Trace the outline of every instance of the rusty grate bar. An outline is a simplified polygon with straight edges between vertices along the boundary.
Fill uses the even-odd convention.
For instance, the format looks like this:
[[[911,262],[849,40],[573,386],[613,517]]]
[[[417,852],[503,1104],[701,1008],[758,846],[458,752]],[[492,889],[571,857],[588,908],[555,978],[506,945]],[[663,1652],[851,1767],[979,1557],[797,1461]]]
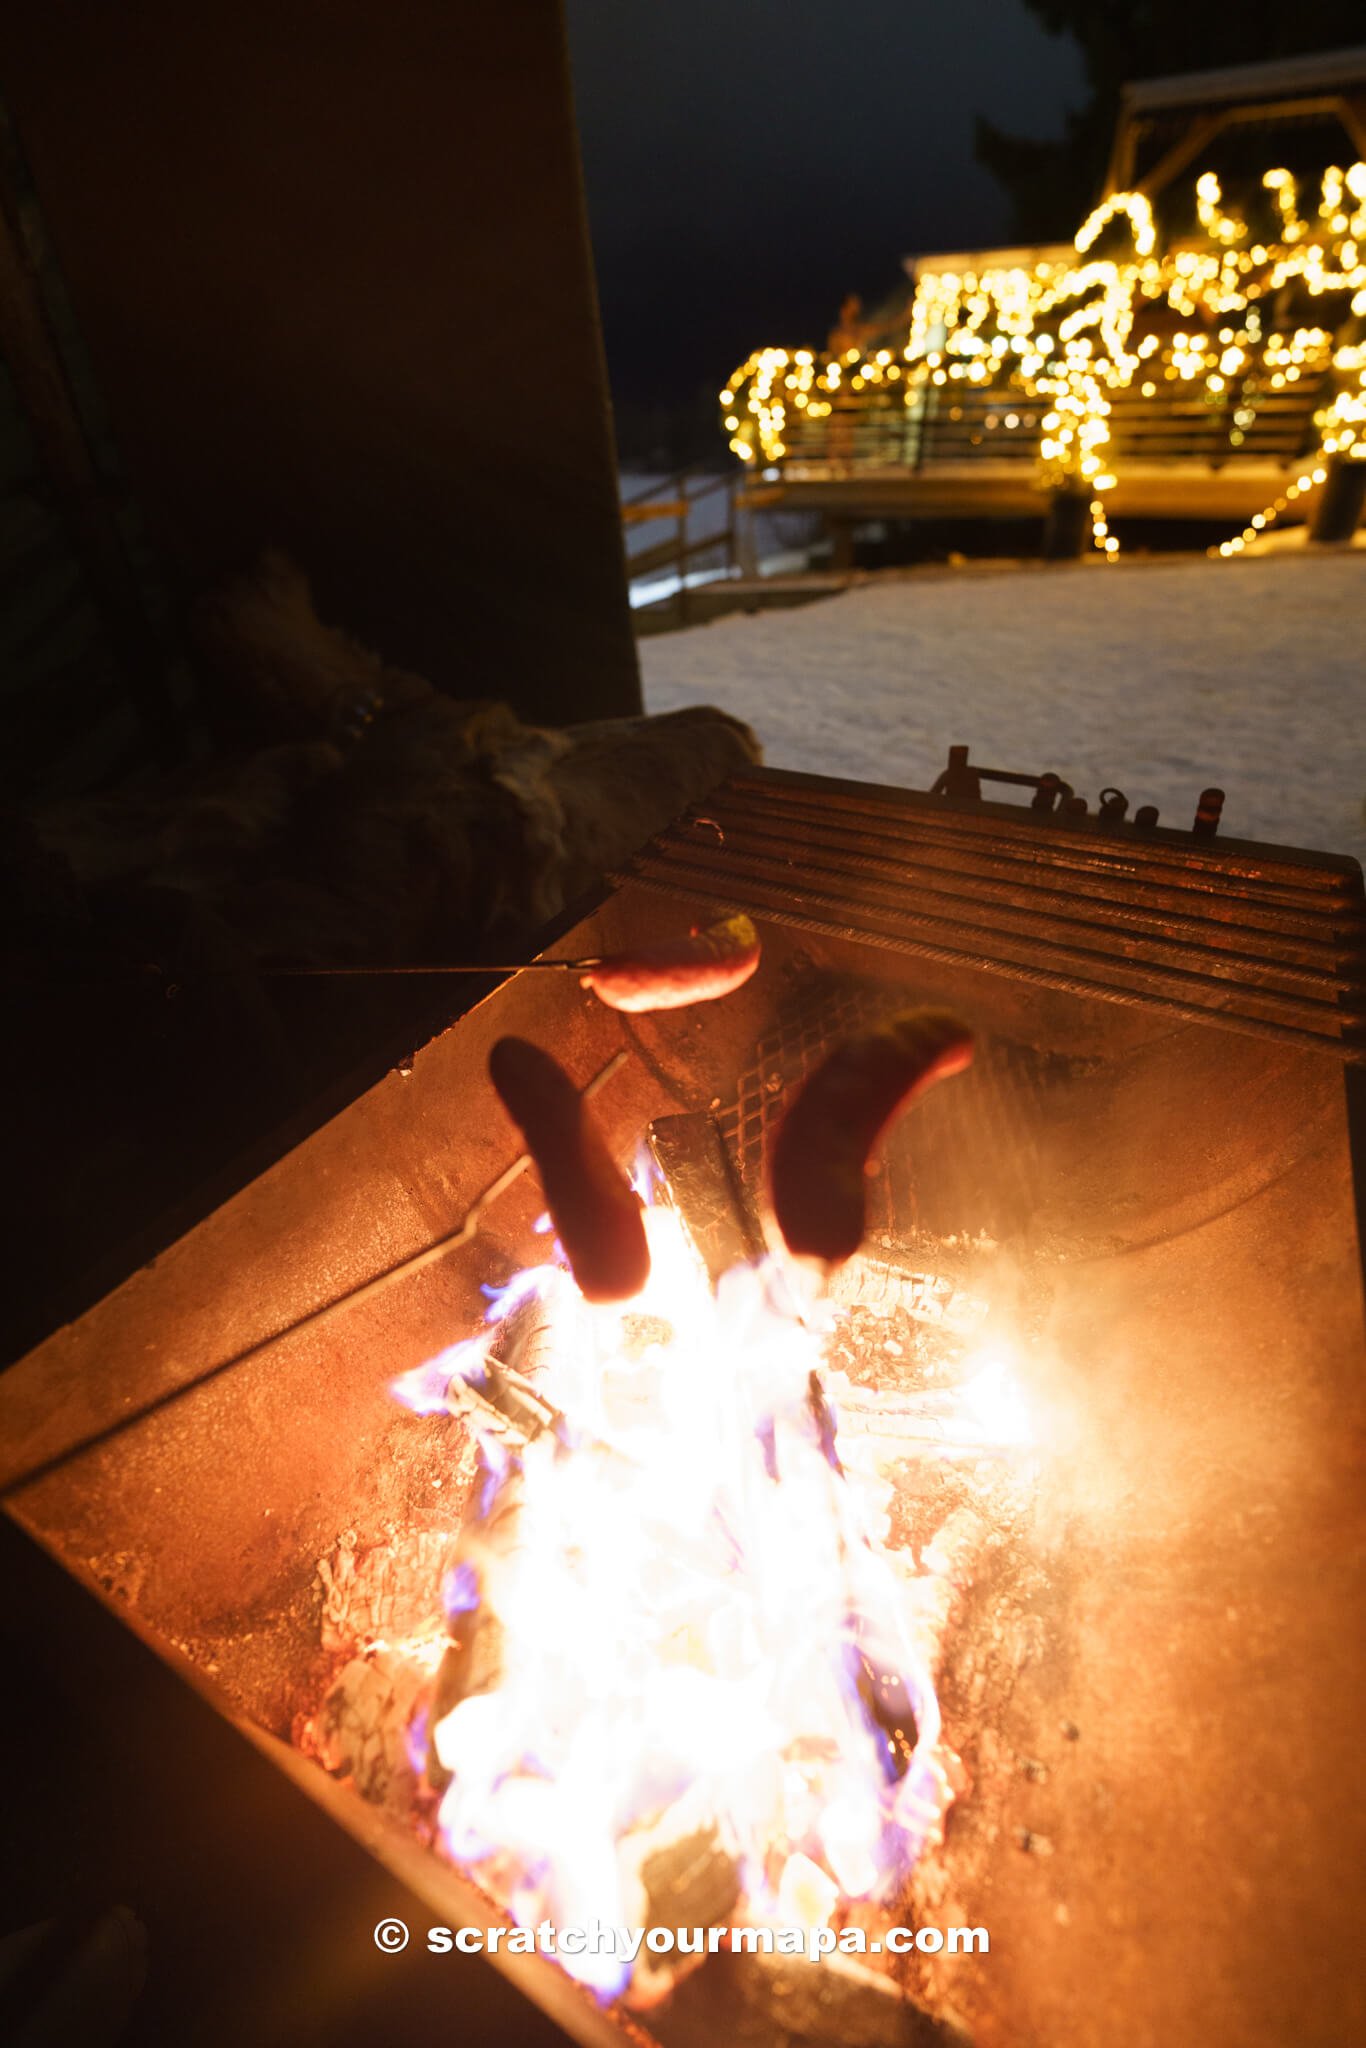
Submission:
[[[740,903],[779,923],[1093,998],[1156,1007],[1175,1017],[1333,1051],[1347,1060],[1366,1061],[1366,901],[1357,864],[1330,856],[1102,827],[1093,819],[1065,824],[986,805],[959,808],[929,796],[758,769],[735,777],[638,854],[616,880],[729,905]]]
[[[878,853],[852,849],[848,834],[802,819],[800,827],[806,848],[829,852],[844,871],[923,881],[926,887],[1007,903],[1017,903],[1024,892],[1041,906],[1073,910],[1081,903],[1097,919],[1171,926],[1206,936],[1216,945],[1225,931],[1255,937],[1265,932],[1302,945],[1306,958],[1349,959],[1366,951],[1366,926],[1352,920],[1353,906],[1347,901],[1325,931],[1324,902],[1315,895],[1307,905],[1285,906],[1264,896],[1228,898],[1114,870],[1102,876],[1089,869],[1067,871],[1057,865],[996,858],[941,843],[930,835],[887,834]],[[791,827],[779,829],[712,803],[731,850],[790,861]],[[710,842],[698,835],[698,849],[707,849]]]
[[[1079,917],[1065,897],[1053,897],[1054,908],[1046,913],[1032,900],[1027,905],[965,890],[944,891],[918,885],[913,866],[901,870],[892,862],[820,860],[804,856],[801,874],[826,900],[901,914],[910,889],[919,919],[990,939],[1035,938],[1041,914],[1048,914],[1053,938],[1070,941],[1073,954],[1115,951],[1130,959],[1186,970],[1191,968],[1286,993],[1298,992],[1330,1002],[1361,990],[1366,955],[1331,946],[1323,946],[1324,964],[1307,964],[1299,957],[1304,941],[1277,950],[1247,951],[1236,948],[1239,936],[1254,940],[1265,935],[1245,928],[1195,927],[1193,944],[1174,920],[1170,928],[1155,915],[1141,921],[1116,904],[1110,916]],[[734,854],[747,877],[780,893],[790,886],[791,860],[780,856],[752,856],[733,841]],[[703,883],[741,871],[706,848],[679,857],[677,869],[695,873]]]
[[[1039,861],[1079,864],[1107,871],[1156,872],[1166,867],[1186,886],[1235,887],[1238,881],[1282,884],[1303,900],[1321,900],[1324,891],[1335,892],[1343,907],[1361,907],[1361,872],[1355,861],[1325,854],[1228,839],[1201,842],[1168,827],[1142,833],[1129,824],[1099,836],[1095,818],[1075,823],[1055,817],[1040,820],[1019,806],[986,802],[965,806],[921,792],[898,790],[775,769],[756,769],[732,775],[708,803],[758,797],[758,810],[773,817],[790,808],[818,819],[862,817],[883,831],[909,830],[918,840],[932,833],[1030,850]]]

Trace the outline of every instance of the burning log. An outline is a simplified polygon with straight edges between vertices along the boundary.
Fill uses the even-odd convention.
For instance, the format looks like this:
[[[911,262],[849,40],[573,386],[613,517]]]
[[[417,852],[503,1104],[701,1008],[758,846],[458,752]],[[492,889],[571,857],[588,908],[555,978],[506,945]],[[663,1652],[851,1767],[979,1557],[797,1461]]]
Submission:
[[[987,1459],[1016,1449],[1028,1436],[1021,1404],[1004,1391],[1000,1368],[988,1364],[968,1381],[941,1388],[906,1391],[872,1389],[855,1384],[843,1375],[828,1377],[827,1388],[835,1391],[841,1436],[860,1438],[885,1460],[929,1454],[942,1461]]]
[[[643,1920],[646,1930],[709,1929],[728,1925],[743,1889],[737,1859],[724,1847],[715,1825],[706,1825],[668,1836],[667,1829],[678,1822],[671,1812],[651,1831],[664,1837],[660,1846],[641,1857],[639,1872],[645,1903]],[[672,1993],[682,1978],[701,1965],[706,1951],[700,1944],[697,1951],[685,1952],[675,1948],[659,1956],[643,1947],[630,1985],[629,2002],[637,2010],[649,2010]]]
[[[726,1922],[741,1892],[737,1861],[723,1848],[714,1825],[675,1839],[641,1861],[641,1877],[647,1900],[646,1927],[713,1926]]]
[[[958,1282],[940,1273],[915,1272],[866,1252],[845,1264],[830,1280],[828,1296],[856,1316],[901,1316],[909,1327],[971,1338],[978,1333],[988,1313],[987,1301],[965,1292]],[[993,1249],[991,1240],[983,1239],[979,1249]]]
[[[446,1387],[444,1406],[449,1414],[466,1422],[481,1443],[495,1443],[516,1454],[544,1428],[554,1426],[558,1413],[538,1396],[532,1384],[508,1364],[488,1358],[481,1384],[457,1374]]]
[[[650,1274],[650,1257],[638,1198],[616,1165],[577,1088],[550,1055],[522,1038],[506,1037],[495,1043],[489,1058],[489,1073],[502,1103],[521,1130],[541,1179],[549,1211],[578,1287],[587,1301],[601,1303],[625,1300],[639,1292]]]
[[[969,1028],[948,1013],[925,1010],[906,1013],[838,1045],[805,1082],[779,1128],[770,1165],[770,1186],[775,1218],[790,1252],[819,1259],[827,1268],[838,1266],[858,1251],[865,1229],[865,1179],[872,1150],[889,1124],[935,1081],[965,1069],[973,1054]]]
[[[316,1714],[298,1717],[292,1731],[294,1743],[315,1758],[332,1776],[350,1781],[365,1800],[404,1816],[412,1812],[419,1781],[408,1746],[407,1729],[419,1708],[428,1677],[424,1669],[401,1653],[380,1649],[369,1655],[352,1657],[338,1673]]]
[[[317,1560],[317,1583],[321,1593],[320,1644],[337,1659],[327,1691],[315,1709],[295,1715],[292,1740],[334,1777],[350,1780],[365,1799],[399,1813],[411,1812],[418,1789],[418,1776],[406,1735],[427,1691],[440,1642],[441,1612],[436,1591],[455,1539],[449,1530],[434,1528],[411,1533],[402,1542],[395,1527],[387,1527],[384,1540],[362,1545],[354,1529],[343,1530],[330,1554]]]
[[[490,1561],[510,1559],[518,1548],[525,1495],[523,1476],[515,1469],[504,1476],[489,1514],[466,1523],[456,1559],[443,1588],[450,1640],[441,1660],[427,1722],[425,1775],[434,1792],[443,1793],[453,1776],[440,1754],[439,1733],[443,1721],[462,1701],[496,1691],[504,1680],[506,1660],[505,1626],[485,1592]],[[483,1485],[475,1493],[476,1509]]]
[[[881,1668],[861,1647],[855,1646],[858,1695],[870,1720],[880,1733],[886,1745],[884,1768],[895,1778],[902,1779],[910,1765],[919,1737],[913,1706],[902,1683],[895,1673]]]
[[[711,1959],[706,1974],[682,1984],[674,1994],[666,2036],[671,2048],[685,2048],[716,2039],[718,2015],[724,2014],[724,2039],[737,2048],[818,2048],[835,2041],[843,2048],[970,2048],[968,2036],[953,2022],[937,2020],[901,1992],[893,1982],[844,1956],[832,1954],[818,1961],[777,1954],[729,1952]]]
[[[647,1146],[663,1180],[664,1198],[677,1210],[688,1236],[714,1286],[733,1265],[758,1259],[764,1252],[763,1237],[715,1120],[704,1111],[657,1118],[649,1127]]]
[[[440,1609],[433,1592],[454,1539],[451,1531],[442,1528],[411,1532],[401,1541],[397,1528],[388,1525],[382,1541],[362,1545],[354,1529],[343,1530],[330,1554],[317,1560],[317,1582],[322,1598],[319,1636],[324,1650],[349,1653],[379,1643],[420,1635],[440,1622]]]

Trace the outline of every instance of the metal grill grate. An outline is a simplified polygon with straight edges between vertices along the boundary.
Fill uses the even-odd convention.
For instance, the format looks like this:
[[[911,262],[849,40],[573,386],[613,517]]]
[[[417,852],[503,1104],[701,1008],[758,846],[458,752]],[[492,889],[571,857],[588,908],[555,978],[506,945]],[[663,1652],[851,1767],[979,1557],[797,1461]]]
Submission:
[[[792,1089],[805,1078],[837,1039],[873,1025],[897,1005],[896,991],[812,970],[794,961],[773,1025],[757,1042],[750,1060],[737,1079],[735,1100],[718,1112],[718,1125],[747,1185],[759,1185],[769,1136]]]
[[[760,919],[1084,997],[1156,1008],[1171,1016],[1366,1060],[1366,905],[1359,866],[1351,860],[1233,841],[1196,840],[1189,833],[1039,816],[1017,806],[969,803],[770,769],[736,775],[707,799],[705,820],[686,816],[644,849],[615,881],[732,906],[741,901]]]
[[[770,1141],[794,1090],[841,1038],[871,1028],[915,999],[907,987],[861,980],[821,970],[799,955],[789,964],[772,1025],[755,1045],[736,1082],[734,1095],[716,1111],[716,1122],[743,1184],[760,1202]],[[972,1129],[989,1128],[995,1134],[989,1187],[975,1187],[963,1206],[982,1224],[1008,1230],[1029,1207],[1029,1188],[1039,1170],[1035,1137],[1042,1105],[1055,1088],[1065,1087],[1101,1061],[1041,1049],[1007,1037],[995,1036],[980,1045],[970,1075],[940,1110],[959,1131],[965,1158],[970,1157]],[[887,1247],[908,1242],[920,1209],[916,1175],[908,1162],[889,1161],[887,1171],[868,1181],[868,1227],[871,1238]]]

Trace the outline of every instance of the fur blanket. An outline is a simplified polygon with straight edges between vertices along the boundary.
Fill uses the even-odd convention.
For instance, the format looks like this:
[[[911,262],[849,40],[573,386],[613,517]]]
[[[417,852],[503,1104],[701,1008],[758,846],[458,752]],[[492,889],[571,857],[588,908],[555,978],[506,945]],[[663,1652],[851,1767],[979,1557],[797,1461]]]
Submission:
[[[258,964],[331,965],[473,958],[498,946],[517,945],[727,774],[760,758],[753,733],[726,713],[706,708],[546,730],[525,726],[503,703],[454,701],[318,621],[305,577],[285,559],[274,556],[199,607],[193,637],[222,697],[261,735],[261,743],[153,793],[65,804],[36,821],[44,848],[65,858],[81,890],[174,890],[223,920]]]

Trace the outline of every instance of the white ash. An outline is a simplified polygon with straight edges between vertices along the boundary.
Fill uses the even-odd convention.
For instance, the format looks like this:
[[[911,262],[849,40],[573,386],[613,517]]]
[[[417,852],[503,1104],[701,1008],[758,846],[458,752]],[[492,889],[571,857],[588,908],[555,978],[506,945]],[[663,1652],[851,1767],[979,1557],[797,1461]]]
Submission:
[[[403,1816],[412,1816],[420,1796],[420,1772],[415,1768],[410,1729],[420,1711],[431,1672],[405,1654],[384,1650],[351,1658],[336,1676],[316,1714],[299,1718],[293,1730],[293,1741],[333,1776],[351,1780],[364,1799]]]
[[[972,1337],[986,1319],[988,1303],[963,1291],[955,1281],[941,1274],[908,1271],[902,1266],[861,1253],[834,1274],[830,1288],[831,1300],[849,1309],[886,1314],[899,1310],[912,1320],[965,1337]]]
[[[428,1636],[442,1627],[441,1577],[455,1538],[449,1529],[401,1533],[393,1523],[385,1525],[381,1541],[362,1544],[355,1530],[343,1530],[329,1556],[317,1560],[317,1576],[322,1591],[321,1644],[325,1650],[344,1651]]]
[[[421,1804],[422,1788],[414,1726],[418,1722],[445,1639],[442,1580],[456,1540],[449,1528],[402,1530],[389,1522],[377,1541],[363,1542],[354,1528],[342,1531],[330,1553],[317,1561],[317,1579],[322,1595],[319,1631],[321,1649],[334,1653],[332,1674],[317,1709],[297,1715],[292,1729],[294,1743],[332,1775],[352,1782],[363,1797],[400,1815],[415,1816]]]

